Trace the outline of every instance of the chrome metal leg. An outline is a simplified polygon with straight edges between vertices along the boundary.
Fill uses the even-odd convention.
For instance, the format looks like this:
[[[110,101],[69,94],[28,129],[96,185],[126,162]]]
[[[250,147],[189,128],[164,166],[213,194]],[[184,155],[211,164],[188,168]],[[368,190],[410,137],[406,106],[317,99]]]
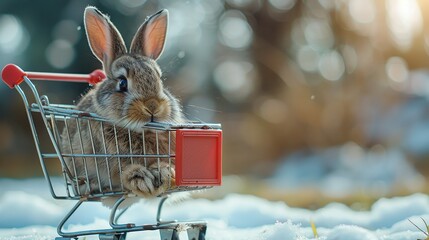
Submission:
[[[118,224],[117,223],[119,219],[129,208],[130,207],[127,207],[123,209],[119,211],[119,212],[115,217],[114,221],[113,222],[114,224]]]
[[[118,228],[131,228],[135,227],[135,224],[130,223],[126,224],[117,224],[117,221],[118,219],[123,213],[126,209],[120,212],[120,213],[117,217],[115,216],[119,206],[126,198],[126,196],[124,195],[116,201],[111,211],[111,213],[109,219],[109,223],[111,227],[115,229]]]
[[[166,200],[168,199],[169,195],[167,195],[163,197],[162,198],[159,203],[157,211],[157,215],[156,219],[158,224],[170,223],[174,223],[178,221],[177,220],[165,221],[162,220],[161,217],[162,208]]]
[[[62,229],[64,225],[68,220],[75,212],[78,208],[84,201],[85,200],[79,200],[75,205],[63,219],[59,224],[57,228],[57,232],[60,236],[64,236],[67,235],[66,233],[62,231]]]
[[[83,202],[87,202],[87,199],[80,199],[59,224],[57,230],[58,233],[61,237],[56,238],[56,240],[69,240],[76,239],[81,236],[90,235],[98,235],[100,240],[125,240],[127,232],[154,230],[160,230],[160,235],[162,240],[179,240],[179,235],[178,230],[179,226],[184,224],[190,227],[187,231],[189,240],[205,240],[205,235],[207,227],[207,223],[203,221],[178,222],[177,220],[173,221],[161,221],[161,211],[164,204],[168,197],[163,197],[160,202],[158,207],[157,220],[157,224],[136,225],[131,223],[127,224],[117,224],[116,221],[118,218],[124,211],[120,211],[119,215],[116,215],[119,205],[126,199],[125,195],[116,201],[111,212],[109,220],[112,229],[99,229],[70,232],[64,232],[62,229],[66,223],[82,204]]]
[[[156,219],[159,224],[162,220],[161,219],[161,213],[164,202],[168,199],[168,195],[164,197],[160,200],[157,211],[157,215]]]
[[[188,229],[187,228],[188,240],[205,240],[206,230],[207,230],[207,226],[204,224],[205,225],[195,226],[192,227]]]
[[[160,229],[160,234],[161,240],[179,240],[179,235],[177,230],[175,229]]]
[[[100,240],[125,240],[126,238],[126,233],[121,233],[119,234],[100,234],[99,237]]]

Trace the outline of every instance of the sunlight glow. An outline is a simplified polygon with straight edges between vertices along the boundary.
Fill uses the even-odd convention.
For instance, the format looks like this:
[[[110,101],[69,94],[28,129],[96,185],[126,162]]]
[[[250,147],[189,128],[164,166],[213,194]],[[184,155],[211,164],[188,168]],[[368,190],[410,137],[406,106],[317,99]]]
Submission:
[[[421,11],[418,4],[416,0],[386,0],[387,18],[387,22],[393,39],[397,46],[402,50],[408,50],[411,46],[414,39],[422,30],[423,20]]]

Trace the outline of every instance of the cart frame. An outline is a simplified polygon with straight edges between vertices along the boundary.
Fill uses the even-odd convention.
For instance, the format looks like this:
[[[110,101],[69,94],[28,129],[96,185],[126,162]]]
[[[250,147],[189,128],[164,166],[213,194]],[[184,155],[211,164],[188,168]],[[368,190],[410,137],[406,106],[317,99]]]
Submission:
[[[172,136],[171,132],[175,133],[174,138],[180,130],[180,141],[186,141],[188,134],[193,142],[209,137],[216,140],[209,143],[203,143],[204,147],[214,148],[214,156],[209,156],[207,161],[215,161],[215,169],[205,170],[210,176],[206,178],[199,175],[195,180],[191,173],[199,170],[185,171],[184,175],[191,174],[191,176],[182,176],[182,170],[178,174],[180,179],[160,196],[156,217],[156,223],[152,224],[137,225],[133,223],[119,224],[118,220],[127,209],[119,210],[121,204],[128,198],[137,197],[123,188],[119,191],[103,191],[92,194],[81,194],[74,180],[64,158],[68,156],[75,157],[105,157],[107,162],[108,157],[126,158],[141,157],[157,157],[159,162],[161,158],[169,160],[173,159],[177,160],[183,156],[185,161],[196,153],[189,153],[189,146],[179,151],[181,156],[176,156],[176,152],[161,155],[158,151],[157,155],[142,155],[113,153],[97,154],[85,154],[82,147],[82,154],[63,154],[60,145],[60,131],[57,125],[57,121],[64,121],[67,129],[67,119],[73,118],[77,120],[97,121],[115,126],[115,124],[93,113],[78,111],[74,106],[50,103],[48,97],[44,95],[40,96],[35,86],[30,79],[35,80],[44,80],[86,82],[92,84],[96,84],[104,79],[105,75],[101,70],[97,70],[88,75],[82,74],[64,74],[29,72],[25,72],[16,65],[7,64],[2,71],[3,81],[11,88],[17,90],[23,100],[36,148],[41,167],[52,197],[59,200],[77,200],[77,202],[61,221],[56,229],[60,237],[55,239],[70,239],[88,235],[99,235],[100,240],[124,240],[128,232],[152,230],[160,230],[161,240],[179,240],[179,230],[187,229],[188,239],[204,240],[207,227],[206,221],[165,221],[161,219],[162,208],[171,193],[183,191],[189,191],[210,188],[221,184],[221,141],[222,133],[220,124],[192,123],[181,124],[149,123],[143,127],[151,130],[167,132],[169,140]],[[69,232],[64,230],[66,224],[70,218],[84,202],[99,201],[106,197],[118,197],[112,208],[109,218],[110,228]],[[51,174],[46,164],[46,159],[58,159],[61,164],[61,173],[64,179],[66,193],[59,193],[53,186]],[[40,116],[52,143],[54,153],[47,153],[42,149],[39,137],[39,132],[33,119],[36,114]],[[30,104],[24,91],[20,85],[24,81],[34,97],[35,103]],[[185,162],[181,167],[185,168],[190,164]],[[196,155],[201,159],[201,153]]]

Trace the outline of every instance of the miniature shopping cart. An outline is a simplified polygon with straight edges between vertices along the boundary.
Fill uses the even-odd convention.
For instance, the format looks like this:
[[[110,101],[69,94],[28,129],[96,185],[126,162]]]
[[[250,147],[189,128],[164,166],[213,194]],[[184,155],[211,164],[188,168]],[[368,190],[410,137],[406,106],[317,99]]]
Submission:
[[[88,75],[80,74],[61,74],[30,72],[25,72],[16,65],[8,64],[2,71],[2,79],[11,88],[16,89],[23,99],[42,169],[52,195],[54,199],[78,200],[76,204],[58,225],[57,231],[60,236],[56,240],[67,239],[77,239],[82,236],[93,235],[98,235],[100,240],[124,240],[128,232],[152,230],[159,230],[162,240],[179,240],[179,231],[186,231],[189,240],[204,240],[207,226],[205,221],[165,221],[161,219],[161,210],[169,195],[176,192],[204,189],[221,185],[221,161],[222,133],[220,124],[190,123],[177,125],[152,122],[145,125],[142,134],[147,130],[155,133],[158,142],[158,134],[168,135],[169,147],[168,153],[134,154],[127,154],[116,152],[107,152],[89,154],[83,151],[83,146],[81,152],[71,152],[63,151],[61,144],[61,132],[67,132],[71,122],[75,122],[78,126],[78,131],[84,126],[89,128],[90,134],[95,122],[100,123],[96,126],[112,125],[115,135],[118,127],[115,123],[94,114],[77,110],[74,106],[50,103],[47,96],[40,96],[35,86],[31,80],[47,80],[77,82],[85,82],[93,85],[103,80],[105,76],[101,70],[97,70]],[[169,166],[175,168],[176,175],[165,191],[160,197],[156,218],[156,223],[140,225],[133,223],[118,223],[120,217],[128,208],[121,209],[120,205],[128,198],[135,196],[122,187],[118,189],[112,188],[112,182],[109,187],[86,193],[80,192],[79,183],[82,179],[78,179],[74,169],[66,164],[65,158],[88,159],[96,159],[96,161],[121,161],[134,158],[150,158],[155,159],[159,162],[164,161],[170,164],[173,160],[175,164]],[[63,230],[70,219],[83,202],[100,201],[108,197],[116,197],[109,219],[110,226],[104,229],[84,230],[71,232]],[[54,176],[60,176],[66,188],[59,191],[54,187],[53,180]],[[46,150],[39,137],[42,133],[47,134],[50,141]],[[50,161],[59,162],[61,171],[54,172],[48,166]],[[26,92],[32,93],[35,103],[30,104]],[[42,129],[36,127],[36,122],[41,122],[36,118],[41,118],[43,127]],[[22,82],[26,83],[29,89],[25,91],[20,87]],[[97,179],[103,170],[97,169]],[[131,134],[129,129],[127,134]],[[176,144],[171,144],[172,140]]]

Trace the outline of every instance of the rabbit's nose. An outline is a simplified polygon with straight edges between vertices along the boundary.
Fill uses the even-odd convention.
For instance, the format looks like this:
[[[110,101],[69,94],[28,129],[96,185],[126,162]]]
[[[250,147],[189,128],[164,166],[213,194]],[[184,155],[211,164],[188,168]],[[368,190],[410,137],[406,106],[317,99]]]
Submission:
[[[159,107],[159,101],[155,99],[152,98],[150,99],[145,102],[145,106],[149,111],[151,114],[153,119],[153,116],[157,111]]]

